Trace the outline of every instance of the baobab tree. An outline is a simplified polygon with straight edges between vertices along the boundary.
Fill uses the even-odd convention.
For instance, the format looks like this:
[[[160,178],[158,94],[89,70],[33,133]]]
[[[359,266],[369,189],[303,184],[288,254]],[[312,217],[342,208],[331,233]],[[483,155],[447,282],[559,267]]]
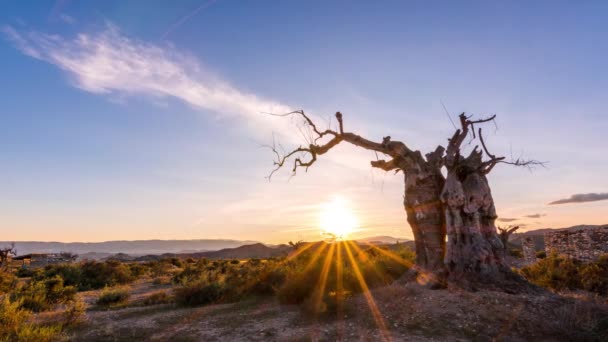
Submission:
[[[414,235],[416,254],[416,270],[435,286],[445,285],[448,280],[458,281],[469,284],[483,282],[494,284],[511,282],[514,276],[504,261],[503,245],[497,234],[495,224],[496,212],[487,176],[497,164],[502,163],[530,167],[541,162],[520,160],[508,161],[503,157],[498,157],[490,153],[483,139],[481,125],[493,121],[495,116],[475,120],[463,113],[459,115],[460,126],[449,140],[446,147],[439,145],[435,150],[425,154],[411,148],[403,142],[392,140],[389,135],[377,142],[345,130],[343,116],[340,112],[336,112],[337,128],[321,129],[303,110],[282,114],[270,114],[277,116],[298,116],[308,131],[308,146],[300,146],[289,152],[279,151],[275,145],[271,146],[276,158],[270,177],[287,163],[291,163],[294,176],[298,169],[307,169],[315,163],[318,157],[327,153],[338,144],[345,142],[384,155],[387,159],[371,160],[371,166],[387,171],[402,172],[404,176],[404,206],[408,222]],[[462,156],[462,144],[468,136],[482,146],[477,146],[466,156]],[[442,173],[442,168],[446,169],[446,177]]]

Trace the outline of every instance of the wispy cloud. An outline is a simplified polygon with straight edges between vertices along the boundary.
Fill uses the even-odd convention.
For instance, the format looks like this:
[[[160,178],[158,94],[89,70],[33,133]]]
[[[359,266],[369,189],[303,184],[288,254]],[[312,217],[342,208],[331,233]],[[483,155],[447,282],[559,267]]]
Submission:
[[[575,194],[569,197],[569,198],[557,200],[549,203],[551,205],[559,204],[574,203],[590,202],[595,201],[608,200],[608,193],[588,193],[586,194]]]
[[[524,217],[529,218],[538,218],[546,216],[546,214],[545,214],[535,213],[537,214],[524,215]]]
[[[288,106],[240,90],[203,68],[197,60],[183,53],[177,52],[175,48],[168,44],[158,45],[127,37],[114,24],[107,24],[103,30],[94,34],[82,33],[70,39],[34,31],[21,32],[8,25],[2,29],[6,35],[20,51],[31,57],[53,64],[67,73],[76,87],[95,94],[108,94],[117,93],[131,95],[142,95],[177,98],[194,107],[223,115],[239,115],[259,119],[261,112],[286,112],[290,110]]]
[[[513,222],[519,220],[516,218],[498,218],[497,221],[504,222]]]
[[[76,23],[76,20],[72,17],[64,13],[63,13],[59,15],[59,19],[65,23],[71,25]]]

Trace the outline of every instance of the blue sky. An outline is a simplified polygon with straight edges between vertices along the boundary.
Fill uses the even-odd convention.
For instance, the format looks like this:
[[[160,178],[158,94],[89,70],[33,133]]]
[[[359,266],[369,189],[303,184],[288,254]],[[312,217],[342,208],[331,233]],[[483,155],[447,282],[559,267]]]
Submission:
[[[338,110],[344,113],[347,128],[377,141],[386,134],[424,152],[444,143],[454,130],[441,105],[443,101],[453,118],[461,111],[481,115],[498,113],[497,128],[488,127],[487,140],[496,153],[549,161],[548,168],[529,171],[502,165],[489,176],[500,217],[533,228],[607,223],[608,191],[606,147],[608,82],[607,2],[453,2],[406,1],[384,2],[323,1],[311,2],[218,0],[214,1],[78,1],[1,2],[0,7],[0,89],[3,105],[0,120],[0,227],[8,240],[98,241],[115,239],[232,238],[281,242],[318,237],[318,212],[336,196],[346,199],[361,221],[361,235],[411,236],[401,204],[403,179],[368,167],[373,154],[342,145],[304,174],[290,179],[287,171],[269,183],[265,178],[272,168],[272,153],[258,145],[271,142],[273,133],[288,146],[299,143],[296,130],[288,120],[275,120],[259,113],[301,108],[323,119]],[[577,194],[593,194],[573,203],[547,205]]]

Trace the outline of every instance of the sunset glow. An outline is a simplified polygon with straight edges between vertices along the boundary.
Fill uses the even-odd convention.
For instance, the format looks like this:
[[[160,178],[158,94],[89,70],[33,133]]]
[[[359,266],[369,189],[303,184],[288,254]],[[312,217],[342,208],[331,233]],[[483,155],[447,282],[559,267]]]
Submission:
[[[348,201],[341,197],[336,197],[329,202],[324,204],[321,214],[320,220],[321,234],[330,236],[337,239],[345,239],[356,230],[359,225],[359,222]]]

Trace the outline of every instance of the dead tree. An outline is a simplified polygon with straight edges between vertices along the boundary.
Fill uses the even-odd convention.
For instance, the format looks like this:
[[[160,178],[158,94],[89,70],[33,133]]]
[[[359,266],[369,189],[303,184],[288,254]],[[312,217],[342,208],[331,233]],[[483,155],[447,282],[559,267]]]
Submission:
[[[15,243],[11,243],[10,247],[5,247],[0,249],[0,268],[4,268],[7,267],[9,262],[12,257],[16,256],[17,251],[16,253]]]
[[[514,232],[520,228],[520,226],[514,225],[510,225],[504,228],[499,226],[497,228],[499,233],[498,233],[504,248],[504,251],[505,255],[508,255],[508,242],[510,237]]]
[[[387,171],[403,172],[405,185],[404,208],[415,239],[417,269],[419,274],[430,275],[434,284],[445,284],[446,279],[487,280],[497,283],[511,273],[504,261],[503,245],[496,232],[495,221],[497,217],[489,185],[486,176],[499,163],[530,167],[542,163],[535,161],[507,161],[490,153],[483,139],[481,128],[476,132],[475,127],[494,120],[496,115],[475,121],[464,113],[460,114],[460,127],[448,141],[447,147],[439,146],[433,151],[424,155],[420,151],[414,150],[401,141],[393,141],[389,135],[380,142],[373,141],[351,132],[345,131],[342,113],[336,112],[337,129],[320,129],[310,117],[300,110],[284,114],[271,114],[278,116],[299,116],[308,130],[308,146],[301,146],[289,152],[279,151],[273,143],[272,149],[276,156],[275,167],[269,178],[289,161],[293,162],[292,171],[294,175],[300,167],[306,170],[315,163],[318,157],[326,153],[339,144],[345,142],[384,155],[388,159],[371,161],[371,166]],[[482,150],[477,145],[467,157],[461,154],[462,144],[468,136],[481,143]],[[440,171],[445,167],[447,171],[447,178]]]

